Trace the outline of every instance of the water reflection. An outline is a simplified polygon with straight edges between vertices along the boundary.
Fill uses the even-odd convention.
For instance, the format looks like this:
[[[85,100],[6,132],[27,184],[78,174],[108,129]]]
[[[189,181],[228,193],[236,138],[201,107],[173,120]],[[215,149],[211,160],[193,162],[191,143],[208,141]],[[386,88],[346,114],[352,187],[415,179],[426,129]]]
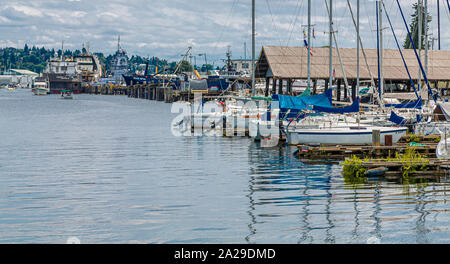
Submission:
[[[294,156],[290,147],[284,147],[262,150],[256,143],[250,146],[249,162],[253,165],[251,171],[248,196],[250,204],[248,213],[250,217],[249,234],[245,240],[252,243],[252,237],[258,233],[258,226],[264,226],[264,222],[273,221],[267,218],[281,218],[285,217],[296,219],[297,224],[290,227],[285,235],[296,239],[294,243],[334,243],[336,239],[333,230],[335,226],[333,218],[333,200],[332,187],[333,175],[329,173],[323,173],[323,169],[332,171],[334,165],[316,166],[305,165]],[[266,209],[269,205],[276,205],[280,211],[271,213],[264,213],[260,208]],[[325,233],[323,241],[318,242],[315,234],[322,231]]]
[[[430,213],[426,211],[425,207],[427,203],[426,200],[426,194],[425,189],[421,186],[420,186],[417,192],[416,197],[416,204],[415,208],[416,212],[420,215],[417,218],[416,223],[416,227],[417,237],[416,242],[421,244],[428,243],[429,243],[429,241],[426,234],[430,232],[427,228],[425,224],[426,220],[426,216]]]
[[[80,95],[70,102],[52,97],[34,97],[29,93],[18,91],[11,93],[0,91],[0,139],[0,191],[0,243],[22,242],[29,243],[65,243],[69,237],[76,236],[84,243],[344,243],[367,243],[369,239],[378,239],[383,243],[450,243],[450,205],[448,201],[448,179],[420,184],[402,184],[375,179],[363,182],[353,182],[343,178],[339,164],[305,164],[292,154],[295,149],[288,147],[262,149],[248,138],[174,137],[170,132],[170,104],[120,97]]]
[[[423,243],[450,242],[450,237],[442,233],[442,226],[436,229],[429,226],[439,226],[450,221],[449,217],[442,213],[447,211],[449,207],[446,201],[447,183],[434,182],[407,185],[389,182],[379,178],[363,183],[352,184],[343,180],[340,165],[306,165],[294,156],[292,147],[284,147],[261,150],[256,142],[249,147],[249,161],[251,165],[248,187],[249,214],[248,234],[245,239],[249,243],[272,241],[282,241],[292,243],[370,243],[378,241],[382,243]]]

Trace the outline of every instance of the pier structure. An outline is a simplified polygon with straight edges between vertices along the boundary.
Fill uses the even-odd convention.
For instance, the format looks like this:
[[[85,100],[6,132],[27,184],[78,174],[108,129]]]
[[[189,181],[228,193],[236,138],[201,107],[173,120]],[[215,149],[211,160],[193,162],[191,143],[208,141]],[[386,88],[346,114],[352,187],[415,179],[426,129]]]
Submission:
[[[101,86],[91,86],[87,85],[82,87],[82,93],[90,94],[107,95],[125,95],[130,98],[134,98],[159,101],[170,103],[177,101],[192,101],[196,93],[202,93],[202,98],[206,101],[213,99],[219,98],[225,94],[221,91],[194,91],[196,90],[188,91],[184,90],[184,91],[174,89],[171,87],[164,87],[152,84],[134,84],[136,85],[124,86],[105,85]]]

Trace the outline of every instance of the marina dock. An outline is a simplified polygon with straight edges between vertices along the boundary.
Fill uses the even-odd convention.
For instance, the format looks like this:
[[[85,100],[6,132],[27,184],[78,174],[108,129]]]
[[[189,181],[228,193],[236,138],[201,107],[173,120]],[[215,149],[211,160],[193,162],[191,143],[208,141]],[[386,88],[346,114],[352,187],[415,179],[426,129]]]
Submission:
[[[407,162],[379,160],[362,161],[360,164],[354,164],[350,165],[343,163],[343,173],[344,177],[357,178],[361,179],[373,177],[382,177],[388,180],[393,180],[402,182],[406,181],[407,182],[413,181],[428,180],[439,182],[442,177],[450,175],[450,161],[446,160],[430,159],[425,162]],[[353,173],[358,170],[360,174]]]
[[[436,156],[436,148],[440,139],[440,137],[436,135],[431,135],[427,136],[417,136],[413,142],[406,136],[402,137],[400,141],[396,144],[391,146],[367,145],[344,145],[322,146],[300,145],[297,146],[298,149],[297,154],[300,159],[319,160],[342,160],[353,155],[362,158],[382,158],[393,157],[397,153],[403,154],[407,149],[412,148],[418,153],[426,157],[435,158]]]

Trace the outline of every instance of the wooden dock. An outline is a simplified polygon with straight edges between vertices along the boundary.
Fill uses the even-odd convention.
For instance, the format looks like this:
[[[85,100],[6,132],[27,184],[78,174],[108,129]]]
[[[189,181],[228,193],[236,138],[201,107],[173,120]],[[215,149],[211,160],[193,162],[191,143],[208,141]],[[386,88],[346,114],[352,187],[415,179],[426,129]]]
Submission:
[[[364,161],[359,164],[353,164],[349,165],[343,164],[343,171],[344,177],[354,177],[359,179],[373,177],[383,177],[388,180],[394,180],[399,182],[424,180],[429,181],[440,181],[441,177],[450,176],[450,160],[428,159],[424,162],[393,161],[379,160]],[[357,175],[345,175],[355,171],[360,169],[362,168],[364,172]],[[378,176],[367,172],[371,170],[374,171],[382,171]],[[346,166],[354,167],[349,170],[346,170]]]
[[[302,159],[308,159],[315,160],[319,159],[330,160],[342,160],[350,156],[354,155],[361,158],[366,158],[364,157],[373,158],[394,157],[396,153],[404,153],[409,148],[413,148],[423,156],[432,158],[436,157],[435,152],[437,143],[432,143],[428,144],[422,144],[425,146],[409,146],[409,144],[399,144],[392,146],[372,146],[368,145],[360,146],[343,145],[331,146],[316,146],[318,147],[303,145],[296,146],[298,147],[298,157]]]
[[[175,90],[171,87],[164,87],[152,84],[137,84],[130,86],[115,86],[111,85],[97,86],[84,86],[80,92],[90,94],[113,95],[126,95],[131,98],[135,98],[142,99],[160,101],[170,103],[177,101],[193,101],[195,94],[194,92]],[[206,101],[215,99],[222,95],[223,91],[211,91],[202,93],[202,99]]]
[[[440,138],[439,136],[433,135],[428,136],[405,136],[400,139],[398,143],[392,146],[355,145],[343,145],[321,146],[299,145],[296,147],[298,148],[297,155],[300,159],[319,160],[343,160],[347,157],[354,155],[361,158],[382,158],[393,157],[397,154],[402,154],[410,148],[414,148],[416,152],[425,157],[434,158],[436,157],[435,151]],[[411,141],[413,139],[416,141]]]

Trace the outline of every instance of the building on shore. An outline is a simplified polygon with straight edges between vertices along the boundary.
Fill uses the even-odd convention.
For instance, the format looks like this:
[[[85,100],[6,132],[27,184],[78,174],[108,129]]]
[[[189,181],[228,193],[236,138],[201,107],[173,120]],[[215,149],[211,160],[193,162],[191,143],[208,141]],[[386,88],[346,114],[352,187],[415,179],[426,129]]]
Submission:
[[[11,69],[7,72],[6,72],[2,75],[0,75],[0,85],[10,85],[21,88],[31,88],[33,83],[34,79],[39,76],[39,74],[28,70],[22,69]]]
[[[307,57],[307,49],[303,47],[269,46],[263,46],[255,70],[256,78],[266,79],[265,93],[292,94],[292,83],[298,80],[304,81],[308,78]],[[355,95],[357,71],[357,61],[356,56],[357,52],[355,48],[339,48],[343,67],[340,66],[337,50],[333,48],[333,84],[329,84],[329,48],[314,48],[311,55],[311,65],[310,69],[311,89],[314,94],[319,81],[324,82],[324,89],[331,87],[340,93],[335,94],[338,101],[343,100]],[[383,49],[383,68],[385,88],[385,98],[392,97],[406,100],[414,94],[410,79],[398,50]],[[450,95],[450,50],[429,50],[427,75],[430,86],[442,95],[446,96]],[[376,49],[364,49],[366,55],[368,68],[362,52],[360,52],[360,81],[367,83],[373,78],[374,82],[378,87],[378,62]],[[417,87],[419,72],[419,65],[413,49],[407,49],[402,51],[412,79]],[[422,77],[422,98],[428,98],[426,86]],[[347,80],[348,87],[345,86],[343,71]],[[424,64],[424,57],[422,53],[422,64]]]

